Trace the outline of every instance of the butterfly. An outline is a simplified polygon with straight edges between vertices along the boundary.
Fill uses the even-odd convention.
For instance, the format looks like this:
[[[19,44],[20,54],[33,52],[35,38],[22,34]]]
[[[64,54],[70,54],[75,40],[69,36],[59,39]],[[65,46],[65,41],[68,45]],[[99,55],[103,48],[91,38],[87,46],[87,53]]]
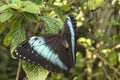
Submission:
[[[77,41],[76,32],[76,22],[75,17],[71,14],[68,16],[67,16],[64,22],[64,29],[61,33],[55,34],[43,34],[39,36],[35,36],[31,37],[23,42],[17,46],[13,53],[13,56],[19,59],[24,60],[31,63],[36,65],[41,66],[51,72],[59,73],[63,73],[68,72],[71,68],[75,66],[76,54],[76,39]]]

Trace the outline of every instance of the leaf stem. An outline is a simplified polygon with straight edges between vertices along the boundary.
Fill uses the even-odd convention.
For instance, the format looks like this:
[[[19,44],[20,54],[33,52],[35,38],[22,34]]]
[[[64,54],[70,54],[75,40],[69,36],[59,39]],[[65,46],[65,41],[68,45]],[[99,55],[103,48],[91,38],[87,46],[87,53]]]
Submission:
[[[19,59],[17,72],[16,79],[14,80],[19,80],[20,73],[21,67],[21,60]]]

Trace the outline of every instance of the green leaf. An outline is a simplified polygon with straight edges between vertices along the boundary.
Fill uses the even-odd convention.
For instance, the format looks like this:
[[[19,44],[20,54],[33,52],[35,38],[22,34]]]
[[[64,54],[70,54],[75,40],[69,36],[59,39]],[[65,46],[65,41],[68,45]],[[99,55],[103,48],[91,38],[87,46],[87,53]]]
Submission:
[[[16,4],[8,4],[9,7],[15,9],[21,9],[19,8],[21,7]]]
[[[0,6],[0,12],[1,12],[9,8],[9,5],[2,5],[4,6]]]
[[[12,3],[10,4],[4,5],[0,7],[0,12],[1,12],[9,8],[18,9],[20,9],[21,5],[21,3],[16,2],[17,1],[15,0],[13,1],[16,1]]]
[[[33,4],[35,5],[29,5],[25,6],[22,10],[30,13],[40,13],[40,9],[39,5]]]
[[[64,17],[62,11],[60,7],[55,5],[50,5],[50,8],[51,6],[54,10],[54,11],[61,20],[62,21],[64,22]]]
[[[23,1],[21,4],[23,7],[31,5],[35,5],[33,2],[29,1]]]
[[[116,65],[118,60],[117,53],[113,51],[112,50],[109,54],[109,59],[110,63],[114,66]]]
[[[69,5],[63,5],[62,7],[61,5],[61,10],[66,11],[68,11],[73,7]]]
[[[92,44],[92,40],[88,38],[87,38],[82,37],[78,39],[79,44],[80,43],[86,47],[93,45]]]
[[[12,34],[11,35],[12,40],[11,38],[12,44],[13,46],[11,48],[11,54],[15,49],[21,42],[25,40],[25,32],[24,27],[20,26],[19,27],[18,26]],[[13,54],[12,57],[14,57]]]
[[[103,4],[104,0],[89,0],[85,2],[84,5],[85,8],[89,8],[89,10],[94,10],[98,8]]]
[[[19,9],[21,8],[21,3],[23,3],[19,0],[13,0],[9,2],[8,0],[9,4],[7,4],[8,8]]]
[[[33,22],[38,22],[39,20],[39,16],[38,15],[26,12],[23,13],[26,18],[27,19]]]
[[[1,33],[5,30],[6,26],[5,25],[0,23],[0,33]]]
[[[120,64],[120,52],[118,52],[118,61]]]
[[[9,10],[0,14],[0,22],[5,22],[5,21],[10,19],[14,14],[12,11]]]
[[[48,17],[46,16],[41,16],[43,17],[39,17],[43,20],[44,20],[47,27],[45,27],[45,28],[48,34],[49,33],[58,33],[62,26],[61,22],[55,18]]]
[[[37,4],[42,5],[43,1],[44,0],[30,0],[33,2]],[[51,1],[53,0],[49,0]]]
[[[21,62],[24,64],[22,66],[24,70],[27,75],[28,80],[45,80],[45,79],[47,76],[49,72],[48,71],[43,69],[42,67],[38,66],[36,66],[27,62],[23,62],[25,61]]]
[[[10,31],[7,35],[4,40],[4,45],[8,46],[10,42],[11,46],[11,50],[10,48],[11,51],[11,54],[14,59],[14,55],[13,57],[12,53],[17,46],[24,40],[25,40],[25,32],[23,27],[19,26],[15,29]]]
[[[30,1],[25,1],[20,4],[24,7],[22,8],[21,9],[21,10],[26,12],[33,13],[40,13],[40,6]]]
[[[68,80],[67,77],[66,77],[62,74],[53,74],[55,73],[51,74],[51,77],[47,80]]]
[[[11,41],[12,43],[15,47],[22,41],[23,41],[24,37],[25,39],[25,33],[24,35],[25,31],[24,33],[24,28],[20,26],[20,24],[22,20],[20,19],[16,19],[13,23],[9,33],[7,34],[4,40],[4,45],[7,46],[8,46]]]
[[[20,7],[22,2],[20,1],[22,0],[12,0],[12,4],[15,4]]]
[[[0,0],[0,6],[5,4],[3,2],[3,1]]]
[[[117,53],[113,50],[109,49],[111,48],[106,49],[108,48],[104,49],[103,48],[102,52],[107,59],[108,57],[108,60],[112,66],[113,66],[117,65],[118,57]]]
[[[10,42],[11,39],[10,34],[11,36],[10,32],[5,36],[3,44],[6,46],[8,46]]]

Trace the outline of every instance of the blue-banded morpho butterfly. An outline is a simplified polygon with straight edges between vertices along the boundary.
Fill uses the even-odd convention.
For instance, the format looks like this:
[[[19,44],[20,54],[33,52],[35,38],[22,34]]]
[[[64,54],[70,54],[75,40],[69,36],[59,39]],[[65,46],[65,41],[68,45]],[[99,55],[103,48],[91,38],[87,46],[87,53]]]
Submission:
[[[64,25],[64,29],[61,33],[55,34],[46,34],[39,36],[34,36],[28,39],[23,42],[18,46],[17,47],[14,51],[13,54],[16,58],[27,61],[28,62],[32,63],[36,65],[41,66],[51,72],[60,73],[64,73],[70,70],[70,68],[74,67],[75,66],[75,62],[76,56],[75,57],[76,51],[76,23],[75,18],[71,13],[65,20]]]

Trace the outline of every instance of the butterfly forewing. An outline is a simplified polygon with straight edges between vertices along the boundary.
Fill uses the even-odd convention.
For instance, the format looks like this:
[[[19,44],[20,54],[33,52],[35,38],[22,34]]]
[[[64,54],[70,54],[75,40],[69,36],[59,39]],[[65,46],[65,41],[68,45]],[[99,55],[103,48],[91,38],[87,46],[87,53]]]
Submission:
[[[71,56],[73,61],[73,65],[75,65],[75,61],[76,57],[75,55],[76,51],[75,47],[76,49],[76,42],[77,38],[76,33],[76,21],[74,16],[73,15],[69,15],[66,19],[64,23],[64,30],[63,34],[65,37],[65,38],[69,44],[70,46],[69,53],[71,53]]]

